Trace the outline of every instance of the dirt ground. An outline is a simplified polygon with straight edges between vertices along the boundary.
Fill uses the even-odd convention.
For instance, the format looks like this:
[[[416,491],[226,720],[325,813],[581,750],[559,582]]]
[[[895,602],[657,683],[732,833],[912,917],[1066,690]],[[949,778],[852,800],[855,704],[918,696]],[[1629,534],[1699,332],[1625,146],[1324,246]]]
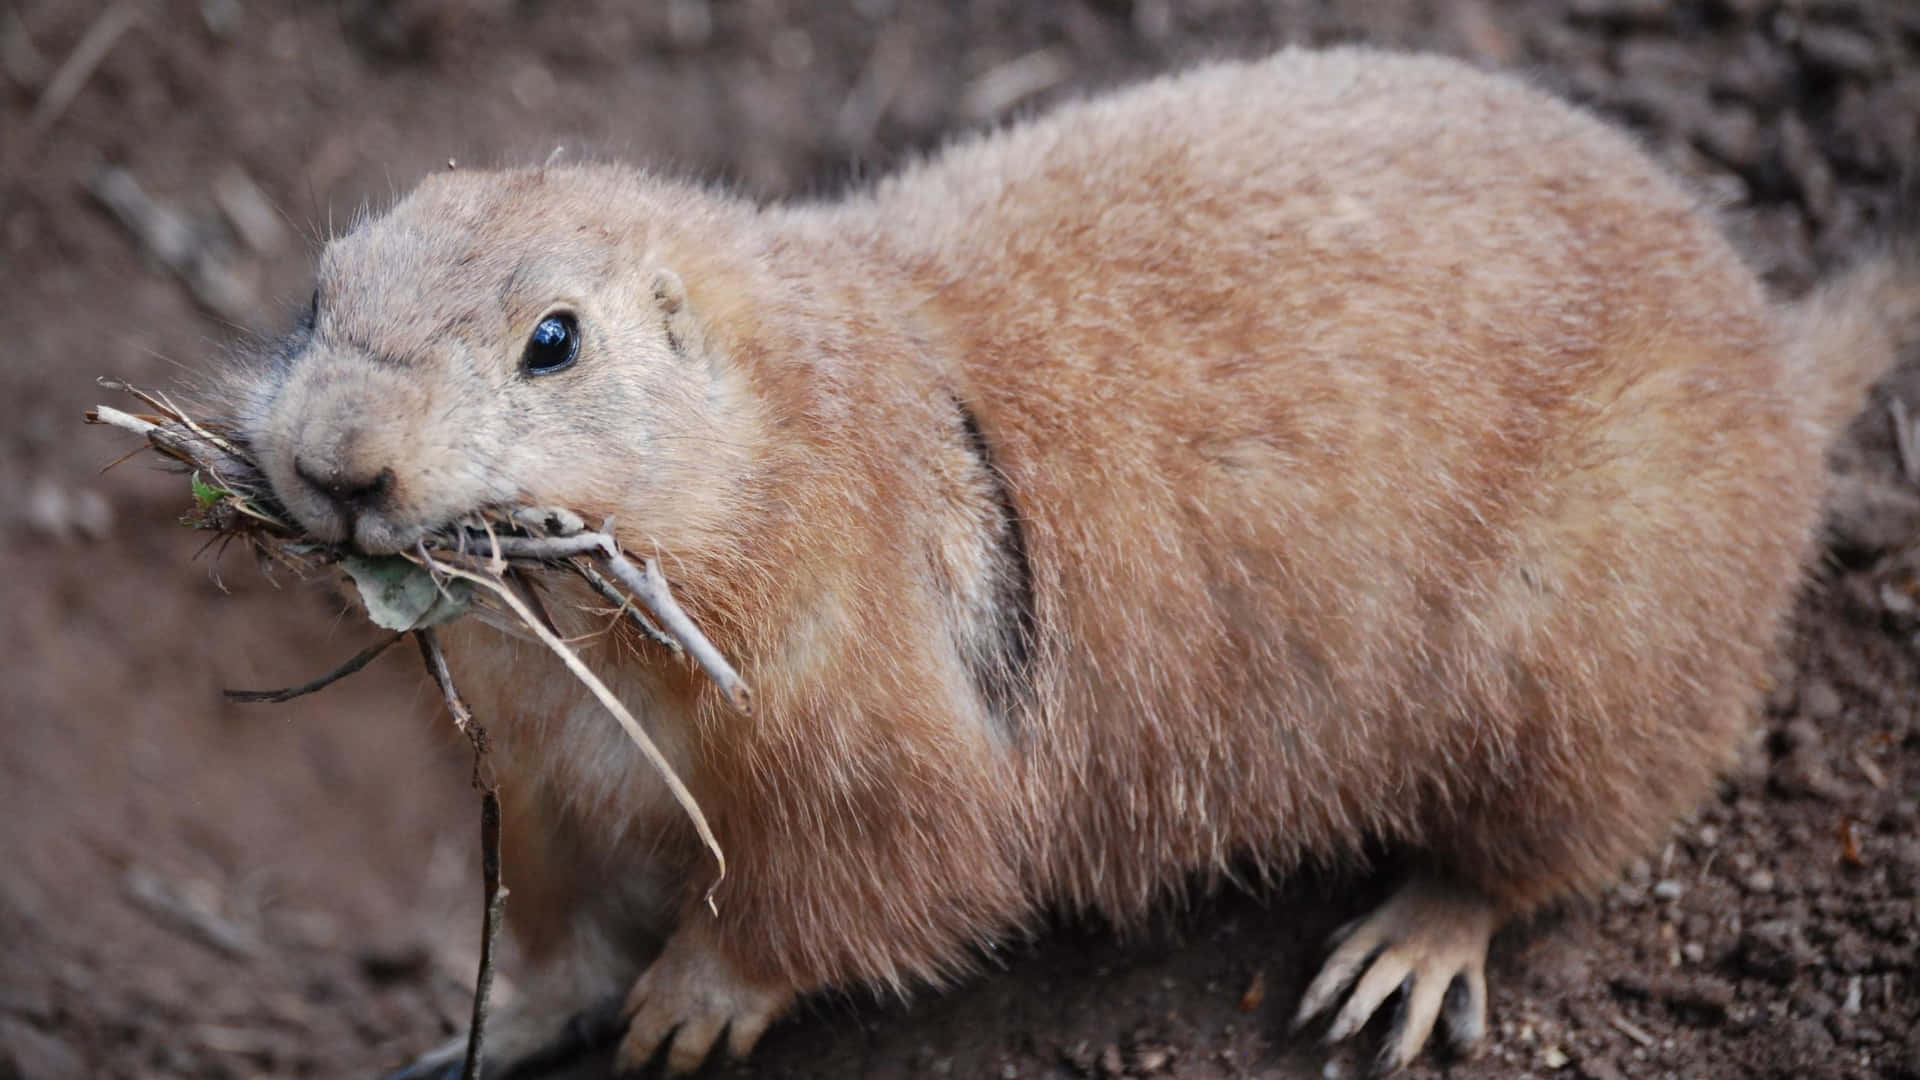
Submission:
[[[13,0],[0,9],[0,671],[0,1077],[379,1076],[462,1026],[476,945],[480,886],[465,762],[411,658],[395,655],[322,696],[274,709],[223,704],[220,687],[287,685],[327,669],[371,638],[323,588],[275,586],[238,558],[216,563],[175,520],[186,495],[180,480],[135,463],[101,474],[127,441],[78,424],[104,373],[161,386],[215,366],[249,334],[280,329],[305,295],[314,240],[444,164],[536,161],[551,152],[632,159],[767,197],[834,192],[958,131],[1074,94],[1209,57],[1352,39],[1444,51],[1520,72],[1614,117],[1726,206],[1731,228],[1774,285],[1791,294],[1883,226],[1900,170],[1920,167],[1920,5],[1908,0],[1582,0],[1323,3],[1231,0],[594,2],[358,0],[341,4]],[[1495,945],[1492,1044],[1477,1062],[1420,1065],[1411,1076],[1920,1076],[1920,484],[1900,475],[1889,413],[1895,395],[1920,414],[1920,365],[1882,387],[1840,452],[1827,562],[1799,608],[1790,649],[1745,765],[1706,807],[1600,900],[1503,935]],[[1279,895],[1198,897],[1131,941],[1073,920],[1004,951],[1003,966],[953,992],[901,1002],[811,1001],[729,1075],[780,1077],[1349,1077],[1364,1071],[1355,1049],[1328,1053],[1285,1030],[1325,933],[1378,895],[1380,882],[1304,878]]]

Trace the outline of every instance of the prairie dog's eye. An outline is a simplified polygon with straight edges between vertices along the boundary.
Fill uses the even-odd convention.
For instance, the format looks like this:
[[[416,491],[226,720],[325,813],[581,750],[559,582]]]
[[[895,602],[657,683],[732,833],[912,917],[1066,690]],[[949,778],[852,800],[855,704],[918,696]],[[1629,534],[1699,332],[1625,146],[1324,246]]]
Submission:
[[[578,355],[580,337],[576,319],[571,313],[557,312],[543,318],[536,326],[530,336],[522,356],[521,365],[526,374],[535,376],[555,373],[569,367]]]

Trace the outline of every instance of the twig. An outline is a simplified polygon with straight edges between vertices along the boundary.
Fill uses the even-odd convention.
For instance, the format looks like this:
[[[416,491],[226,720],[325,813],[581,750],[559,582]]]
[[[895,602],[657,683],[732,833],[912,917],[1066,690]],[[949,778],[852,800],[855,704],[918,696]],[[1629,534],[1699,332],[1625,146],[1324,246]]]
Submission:
[[[497,578],[469,571],[447,563],[438,563],[441,573],[463,578],[491,592],[510,608],[526,627],[534,631],[544,645],[558,656],[574,675],[616,719],[662,777],[673,796],[687,814],[704,844],[712,854],[717,866],[716,878],[704,896],[709,908],[718,914],[714,894],[725,877],[726,867],[724,854],[701,808],[655,743],[620,701],[559,636],[545,626],[511,588]]]
[[[490,742],[484,729],[475,725],[471,712],[457,692],[436,633],[431,627],[395,634],[396,637],[412,634],[421,652],[424,664],[446,702],[457,730],[470,741],[477,759],[490,751]],[[474,785],[483,789],[492,786],[491,781],[475,774]]]
[[[683,647],[651,621],[634,603],[632,598],[621,592],[589,563],[576,560],[571,564],[585,581],[603,597],[618,606],[619,612],[625,616],[649,639],[678,655],[684,655]]]
[[[133,3],[121,2],[110,7],[95,20],[49,82],[36,105],[30,121],[30,129],[36,136],[46,131],[75,99],[122,34],[136,22],[138,13]]]
[[[620,551],[616,541],[606,532],[583,531],[569,535],[545,537],[496,537],[497,552],[506,557],[556,562],[584,555],[597,557],[630,595],[654,615],[664,633],[677,641],[721,690],[731,704],[744,715],[751,715],[751,691],[739,674],[677,603],[665,579],[651,558],[639,569]]]
[[[193,420],[190,415],[178,407],[162,392],[148,393],[128,385],[127,390],[163,410],[195,435],[213,445],[231,457],[241,458],[241,450],[230,441],[208,430]]]
[[[1653,1036],[1621,1015],[1617,1013],[1609,1017],[1609,1024],[1643,1048],[1651,1048],[1656,1045],[1657,1041]]]
[[[125,883],[129,896],[145,909],[186,931],[205,944],[232,958],[247,959],[256,955],[261,947],[257,936],[248,929],[228,919],[205,904],[143,866],[135,865],[126,870]]]
[[[680,642],[736,709],[743,715],[752,715],[751,691],[732,666],[677,603],[653,559],[645,560],[643,572],[616,549],[603,555],[602,560],[618,581],[625,588],[658,619],[663,630]]]
[[[607,535],[601,532],[584,531],[568,535],[541,537],[510,536],[494,536],[492,540],[500,557],[557,562],[583,555],[604,553],[613,543]]]
[[[231,443],[177,417],[168,416],[161,422],[100,404],[86,414],[86,422],[117,427],[144,436],[154,448],[169,456],[209,473],[222,487],[251,486],[243,482],[245,478],[257,475],[257,470]],[[124,389],[148,400],[139,391],[101,379],[103,387]],[[264,520],[273,520],[255,513]]]
[[[1896,449],[1902,473],[1910,484],[1920,484],[1920,423],[1910,418],[1904,400],[1896,394],[1890,398],[1889,407],[1893,423]]]
[[[490,788],[482,792],[481,830],[483,887],[487,900],[483,918],[482,941],[470,1025],[466,1058],[462,1070],[462,1080],[479,1080],[482,1067],[482,1052],[488,1004],[494,972],[494,954],[507,893],[501,882],[500,800],[496,791]]]
[[[251,282],[237,270],[224,253],[189,216],[149,194],[134,175],[122,168],[103,164],[90,171],[84,181],[85,190],[116,219],[143,254],[177,276],[195,300],[212,313],[228,321],[243,325],[257,314],[259,303]]]
[[[142,435],[147,436],[161,426],[157,423],[106,405],[99,405],[85,415],[86,422],[114,426]]]
[[[405,633],[393,633],[361,651],[332,671],[304,684],[289,688],[269,691],[227,690],[222,692],[228,700],[241,703],[281,703],[319,691],[335,682],[359,671],[403,637]]]
[[[412,632],[428,671],[440,690],[457,729],[469,739],[474,751],[473,784],[482,794],[481,833],[483,884],[485,900],[482,935],[462,1080],[480,1080],[488,1005],[495,967],[494,954],[507,893],[501,882],[500,829],[501,808],[488,757],[490,741],[484,727],[477,723],[457,690],[436,635],[430,627]]]

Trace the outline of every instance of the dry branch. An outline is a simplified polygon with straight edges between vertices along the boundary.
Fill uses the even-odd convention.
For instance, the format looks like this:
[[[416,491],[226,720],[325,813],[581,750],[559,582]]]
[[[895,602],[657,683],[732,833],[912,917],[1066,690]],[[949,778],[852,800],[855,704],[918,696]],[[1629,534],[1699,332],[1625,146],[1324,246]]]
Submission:
[[[600,560],[619,583],[655,617],[664,633],[690,654],[736,709],[745,715],[751,715],[751,694],[743,679],[679,605],[653,559],[645,560],[644,569],[638,568],[622,553],[611,534],[584,530],[565,535],[545,537],[501,536],[493,539],[500,556],[556,562],[590,554]]]
[[[495,963],[495,950],[507,892],[501,882],[500,802],[489,759],[490,740],[458,692],[433,628],[425,628],[412,632],[422,654],[424,664],[440,690],[457,729],[468,738],[474,750],[473,785],[482,793],[481,836],[484,907],[481,942],[462,1080],[479,1080],[482,1066],[486,1023]]]
[[[393,633],[361,651],[334,670],[309,682],[291,688],[269,691],[224,690],[224,696],[229,700],[241,703],[283,703],[315,692],[361,670],[405,635],[401,633]]]
[[[589,563],[574,561],[574,568],[595,591],[616,605],[621,613],[625,614],[644,636],[678,655],[685,655],[680,643],[665,633],[634,605],[632,599],[621,592]]]
[[[713,855],[717,868],[716,878],[704,896],[709,908],[717,913],[714,895],[726,872],[724,854],[699,805],[655,743],[619,700],[564,641],[544,625],[512,589],[499,579],[444,563],[436,563],[432,568],[444,575],[462,579],[491,592],[513,612],[598,700],[609,711],[660,774],[674,797],[687,814],[704,844]]]
[[[30,118],[29,129],[36,136],[48,130],[79,94],[119,39],[137,20],[139,12],[136,5],[123,0],[104,11],[92,24],[45,87]]]

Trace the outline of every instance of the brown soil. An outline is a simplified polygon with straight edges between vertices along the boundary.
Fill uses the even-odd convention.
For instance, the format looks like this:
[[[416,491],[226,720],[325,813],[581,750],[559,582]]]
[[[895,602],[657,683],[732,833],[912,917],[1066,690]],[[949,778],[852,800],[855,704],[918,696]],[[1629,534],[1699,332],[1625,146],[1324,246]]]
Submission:
[[[303,295],[313,240],[445,162],[517,162],[565,152],[636,159],[766,196],[834,191],[968,125],[1202,57],[1351,39],[1436,49],[1521,71],[1632,126],[1664,157],[1728,203],[1734,230],[1773,283],[1791,292],[1882,227],[1900,170],[1920,167],[1920,7],[1909,0],[1578,0],[1427,2],[904,0],[676,0],[654,4],[350,0],[337,6],[173,0],[113,7],[136,16],[63,106],[56,71],[89,31],[117,19],[99,1],[0,3],[0,565],[0,714],[0,1077],[377,1075],[450,1034],[463,1020],[479,910],[474,808],[462,752],[403,650],[322,696],[275,709],[223,704],[218,688],[301,682],[371,640],[323,588],[268,581],[237,557],[218,564],[174,521],[186,495],[181,481],[137,463],[99,474],[126,441],[77,425],[102,373],[160,385],[213,365],[242,332],[275,330]],[[1710,804],[1599,901],[1502,936],[1493,969],[1494,1038],[1479,1062],[1420,1066],[1411,1076],[1920,1076],[1920,487],[1900,478],[1887,415],[1893,392],[1920,414],[1920,367],[1910,364],[1876,399],[1835,461],[1845,473],[1828,567],[1800,605],[1791,650],[1746,765]],[[1288,1036],[1285,1023],[1328,929],[1364,908],[1380,883],[1302,879],[1280,896],[1200,896],[1132,942],[1077,921],[1007,949],[989,975],[910,1004],[822,999],[776,1029],[741,1076],[1356,1076],[1365,1059]],[[173,246],[143,244],[88,191],[107,166],[124,170],[178,225]],[[222,216],[246,176],[277,212],[248,228]]]

